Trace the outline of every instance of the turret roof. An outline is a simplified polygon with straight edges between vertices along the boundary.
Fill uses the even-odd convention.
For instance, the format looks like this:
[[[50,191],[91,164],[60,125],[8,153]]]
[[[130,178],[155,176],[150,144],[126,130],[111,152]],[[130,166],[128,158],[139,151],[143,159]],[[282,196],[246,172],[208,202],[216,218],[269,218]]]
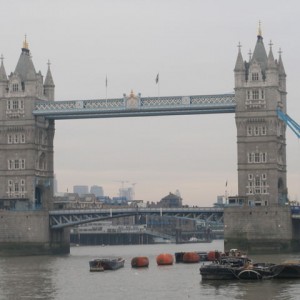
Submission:
[[[238,47],[239,49],[237,58],[235,66],[234,71],[243,71],[245,70],[245,66],[243,60],[243,58],[241,52],[241,46],[239,43]]]
[[[251,63],[254,61],[255,61],[260,64],[262,71],[266,71],[265,70],[267,66],[267,60],[268,60],[266,51],[264,45],[263,41],[263,37],[259,34],[257,37],[257,42],[252,56]]]
[[[1,55],[1,59],[0,74],[0,81],[7,81],[7,77],[3,62],[3,55]]]
[[[16,73],[22,78],[20,79],[24,81],[29,80],[35,80],[36,78],[36,72],[31,58],[29,49],[28,48],[28,44],[25,39],[25,43],[24,41],[23,46],[21,54],[14,73]]]
[[[50,62],[48,62],[48,68],[44,84],[46,86],[54,86],[54,83],[52,75],[50,68]]]

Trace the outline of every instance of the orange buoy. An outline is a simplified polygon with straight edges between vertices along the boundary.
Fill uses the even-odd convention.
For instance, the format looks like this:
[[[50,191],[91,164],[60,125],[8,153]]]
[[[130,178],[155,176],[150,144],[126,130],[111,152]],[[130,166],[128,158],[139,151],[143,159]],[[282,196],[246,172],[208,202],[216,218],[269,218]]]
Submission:
[[[135,268],[148,267],[149,265],[149,261],[148,257],[135,257],[133,258],[132,258],[131,262],[131,266]]]
[[[167,253],[163,253],[163,254],[158,255],[156,258],[157,265],[172,265],[174,260],[172,255]]]
[[[208,251],[207,259],[208,257],[208,261],[212,261],[217,260],[220,258],[221,254],[220,252],[216,251],[210,251],[209,253]]]
[[[183,256],[183,262],[186,263],[198,263],[200,260],[200,255],[198,253],[194,252],[185,252]]]

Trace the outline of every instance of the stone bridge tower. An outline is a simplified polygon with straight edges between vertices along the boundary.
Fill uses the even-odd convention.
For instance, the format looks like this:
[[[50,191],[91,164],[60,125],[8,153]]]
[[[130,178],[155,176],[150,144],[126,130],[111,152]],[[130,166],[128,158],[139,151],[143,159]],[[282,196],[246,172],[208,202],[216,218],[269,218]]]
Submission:
[[[45,80],[40,72],[36,72],[26,39],[25,39],[19,60],[14,71],[7,77],[3,62],[3,57],[1,57],[0,76],[0,119],[1,123],[0,148],[0,215],[0,255],[8,249],[9,253],[20,250],[20,254],[29,253],[47,253],[52,252],[51,248],[56,247],[54,240],[61,240],[59,236],[53,237],[54,233],[49,230],[49,211],[52,207],[53,195],[53,180],[54,176],[53,165],[53,155],[54,121],[49,121],[42,117],[36,117],[31,113],[34,109],[36,102],[46,100],[54,100],[54,84],[49,64]]]
[[[241,53],[240,46],[234,71],[235,75],[235,95],[237,104],[236,109],[237,142],[238,150],[238,195],[246,198],[247,205],[261,205],[284,204],[287,200],[286,159],[286,140],[285,136],[286,126],[277,116],[277,108],[279,107],[286,113],[286,76],[280,52],[278,60],[274,59],[271,42],[268,56],[266,52],[260,27],[259,30],[256,45],[252,57],[250,57],[248,62],[244,62]]]
[[[286,76],[280,52],[278,60],[274,59],[271,41],[268,55],[266,52],[261,31],[259,27],[255,48],[248,61],[243,61],[240,46],[234,70],[235,84],[236,111],[238,178],[238,201],[234,201],[238,206],[229,206],[224,209],[224,229],[225,249],[238,248],[246,250],[253,253],[258,252],[286,252],[299,249],[299,240],[295,234],[290,209],[287,204],[286,135],[286,126],[283,121],[278,118],[277,111],[278,106],[284,112],[286,112]]]

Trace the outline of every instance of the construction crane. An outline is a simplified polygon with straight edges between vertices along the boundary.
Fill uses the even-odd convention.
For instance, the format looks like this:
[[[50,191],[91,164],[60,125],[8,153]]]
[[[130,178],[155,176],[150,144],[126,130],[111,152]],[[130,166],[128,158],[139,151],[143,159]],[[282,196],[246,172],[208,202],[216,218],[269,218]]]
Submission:
[[[300,138],[300,125],[290,117],[286,114],[278,107],[277,110],[277,114],[280,119],[295,133],[298,138]]]

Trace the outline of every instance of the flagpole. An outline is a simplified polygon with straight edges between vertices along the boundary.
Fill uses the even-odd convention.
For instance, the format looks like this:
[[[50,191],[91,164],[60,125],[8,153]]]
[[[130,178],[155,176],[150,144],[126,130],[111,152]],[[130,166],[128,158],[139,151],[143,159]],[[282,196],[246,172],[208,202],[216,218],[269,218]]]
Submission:
[[[158,87],[158,98],[159,100],[160,88],[159,75],[159,73],[157,73],[156,79],[156,83]]]
[[[106,107],[107,105],[107,91],[108,85],[107,78],[107,74],[106,77],[105,83],[106,87]]]

